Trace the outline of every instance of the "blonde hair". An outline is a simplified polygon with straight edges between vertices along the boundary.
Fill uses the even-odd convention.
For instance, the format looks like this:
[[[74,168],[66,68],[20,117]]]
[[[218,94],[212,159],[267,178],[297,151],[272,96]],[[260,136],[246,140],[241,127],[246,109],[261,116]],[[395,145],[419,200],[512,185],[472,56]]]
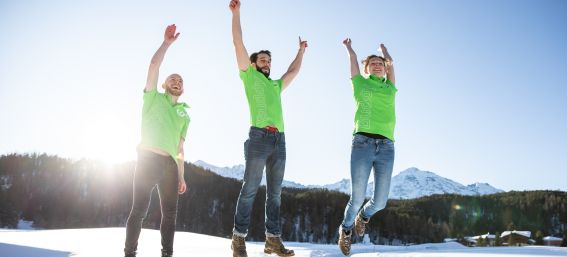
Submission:
[[[366,57],[366,58],[362,60],[362,64],[364,65],[364,71],[366,72],[370,61],[372,58],[376,58],[381,59],[385,66],[386,66],[387,61],[384,57],[373,54]]]

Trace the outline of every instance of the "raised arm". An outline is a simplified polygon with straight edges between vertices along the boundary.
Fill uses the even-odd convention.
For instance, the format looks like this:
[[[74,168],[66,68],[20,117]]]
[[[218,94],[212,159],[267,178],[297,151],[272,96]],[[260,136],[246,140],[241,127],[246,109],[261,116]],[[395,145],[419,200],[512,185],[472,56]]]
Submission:
[[[287,88],[298,73],[301,67],[303,56],[305,52],[305,50],[308,45],[307,46],[307,41],[302,41],[301,37],[299,37],[299,49],[297,54],[295,58],[288,68],[287,72],[280,78],[283,82],[283,88],[282,90]]]
[[[157,87],[158,78],[159,74],[159,69],[164,58],[166,52],[170,45],[179,37],[180,33],[176,33],[176,25],[172,24],[167,27],[164,34],[164,41],[155,53],[152,58],[149,66],[146,85],[144,90],[147,92],[153,90]]]
[[[240,0],[231,0],[229,6],[232,13],[232,30],[233,42],[235,49],[237,61],[238,66],[240,70],[244,71],[248,69],[250,62],[248,54],[243,42],[242,31],[240,21]]]
[[[345,46],[349,55],[350,67],[351,74],[351,78],[355,76],[360,74],[360,69],[357,60],[357,56],[351,46],[352,42],[350,38],[345,38],[347,39],[343,40],[343,43]]]
[[[380,44],[380,47],[385,59],[386,59],[386,64],[385,62],[386,69],[387,79],[391,81],[394,85],[396,85],[395,80],[395,76],[394,69],[393,60],[388,52],[387,48],[383,45],[385,44]]]

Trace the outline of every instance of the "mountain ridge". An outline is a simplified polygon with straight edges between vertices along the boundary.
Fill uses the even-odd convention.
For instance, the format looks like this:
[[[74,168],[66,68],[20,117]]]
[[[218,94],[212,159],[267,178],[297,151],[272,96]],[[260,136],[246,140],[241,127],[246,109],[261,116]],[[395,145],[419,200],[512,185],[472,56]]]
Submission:
[[[499,193],[505,191],[485,183],[477,182],[466,186],[447,178],[438,175],[430,171],[421,170],[415,167],[411,167],[392,177],[389,196],[390,199],[412,199],[435,194],[483,195]],[[193,163],[193,164],[211,171],[221,176],[241,180],[243,179],[245,166],[241,164],[230,167],[219,167],[200,160]],[[325,188],[332,191],[338,191],[350,195],[350,179],[343,179],[335,183],[322,185],[305,185],[292,181],[284,180],[283,187],[300,188]],[[366,197],[371,197],[373,193],[374,185],[373,181],[368,184],[366,192]],[[265,176],[260,184],[265,185]]]

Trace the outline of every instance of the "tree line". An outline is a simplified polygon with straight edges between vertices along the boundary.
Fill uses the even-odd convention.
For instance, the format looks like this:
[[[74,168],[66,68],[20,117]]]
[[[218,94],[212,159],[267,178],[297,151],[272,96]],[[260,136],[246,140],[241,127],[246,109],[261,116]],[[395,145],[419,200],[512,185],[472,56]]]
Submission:
[[[0,156],[0,227],[16,228],[20,219],[32,221],[35,227],[49,229],[107,227],[124,226],[130,210],[132,198],[132,182],[135,166],[134,161],[111,166],[91,159],[73,160],[43,154],[11,154]],[[371,241],[378,244],[442,242],[444,238],[459,238],[489,233],[499,233],[511,229],[532,231],[532,235],[567,237],[567,191],[525,191],[502,193],[484,196],[436,195],[408,200],[389,200],[386,208],[373,217],[367,229]],[[177,225],[178,231],[186,231],[229,238],[232,234],[233,216],[241,182],[237,180],[219,176],[198,166],[185,162],[185,177],[189,190],[179,198]],[[322,243],[336,243],[338,236],[338,230],[349,196],[339,192],[322,189],[283,188],[281,214],[283,238],[287,241]],[[264,215],[265,187],[260,187],[253,209],[249,240],[264,240]],[[159,228],[160,220],[159,202],[155,191],[143,227],[154,229]]]

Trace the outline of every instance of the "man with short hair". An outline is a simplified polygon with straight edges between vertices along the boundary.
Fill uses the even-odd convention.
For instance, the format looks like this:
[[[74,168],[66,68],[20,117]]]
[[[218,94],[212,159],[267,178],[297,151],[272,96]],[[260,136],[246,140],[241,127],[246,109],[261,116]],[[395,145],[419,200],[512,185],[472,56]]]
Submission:
[[[243,42],[240,21],[240,0],[232,0],[229,5],[232,15],[232,34],[240,76],[243,82],[249,106],[251,126],[248,139],[244,145],[246,164],[242,187],[239,196],[235,215],[232,242],[233,257],[247,257],[245,240],[250,222],[251,212],[255,197],[261,181],[264,168],[266,168],[266,196],[265,217],[266,239],[264,252],[269,254],[274,253],[280,256],[294,256],[294,251],[284,247],[281,238],[280,209],[282,184],[284,175],[286,155],[284,129],[281,101],[281,93],[291,82],[299,72],[307,42],[299,39],[299,50],[296,57],[289,67],[286,73],[278,80],[270,79],[271,61],[271,52],[264,50],[254,53],[249,57]]]
[[[183,147],[189,122],[189,117],[184,109],[189,107],[185,104],[177,101],[183,92],[183,80],[179,74],[173,74],[169,75],[162,86],[166,93],[158,93],[157,86],[160,65],[168,48],[180,36],[176,31],[176,27],[173,23],[166,28],[163,42],[152,58],[149,68],[143,99],[141,141],[138,147],[138,157],[133,184],[133,202],[131,211],[127,221],[126,230],[126,239],[124,251],[126,257],[135,257],[143,220],[147,213],[153,188],[157,185],[159,194],[162,218],[160,226],[162,249],[162,257],[172,257],[177,209],[178,194],[183,194],[186,190],[186,184],[184,180],[184,152]]]

